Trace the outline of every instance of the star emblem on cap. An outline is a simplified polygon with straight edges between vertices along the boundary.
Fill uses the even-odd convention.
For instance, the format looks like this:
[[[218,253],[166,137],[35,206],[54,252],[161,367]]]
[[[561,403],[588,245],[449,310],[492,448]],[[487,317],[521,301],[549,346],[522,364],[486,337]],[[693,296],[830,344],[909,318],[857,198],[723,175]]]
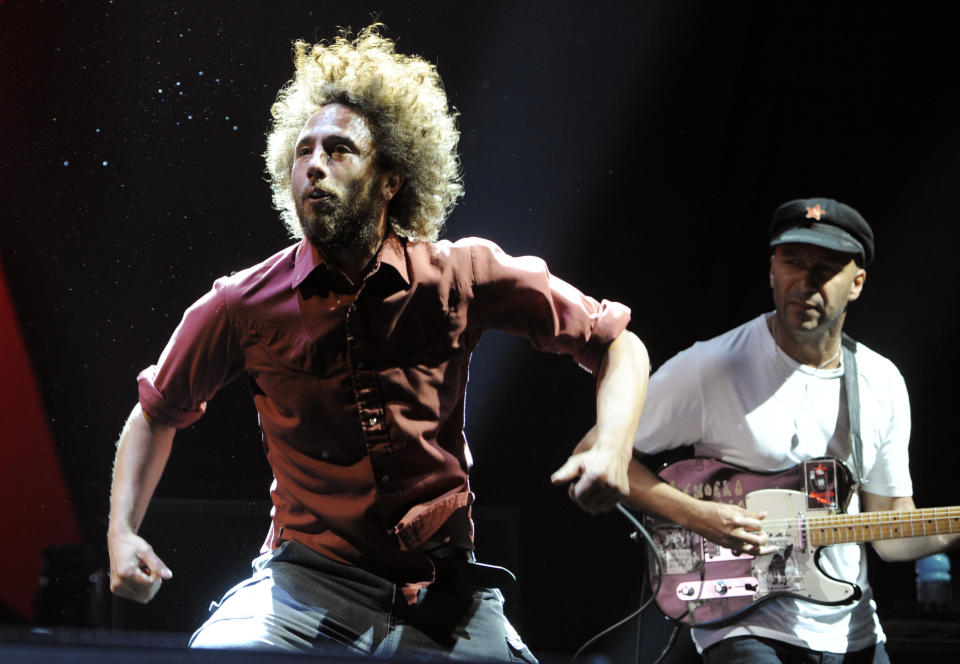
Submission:
[[[819,221],[821,219],[821,215],[825,212],[818,203],[814,207],[806,207],[807,213],[805,218],[812,219]]]

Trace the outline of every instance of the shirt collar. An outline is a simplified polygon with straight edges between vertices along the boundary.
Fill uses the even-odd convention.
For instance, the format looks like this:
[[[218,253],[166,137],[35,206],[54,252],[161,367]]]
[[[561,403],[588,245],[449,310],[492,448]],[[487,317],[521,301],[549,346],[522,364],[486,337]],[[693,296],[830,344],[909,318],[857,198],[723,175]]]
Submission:
[[[299,288],[311,273],[317,268],[322,265],[327,265],[328,261],[324,254],[304,237],[300,242],[295,251],[294,262],[293,280],[291,286],[292,289]]]
[[[378,264],[373,270],[377,272],[380,265],[386,264],[392,268],[403,282],[403,286],[406,287],[410,285],[406,251],[406,242],[395,234],[391,228],[378,255],[375,259]]]
[[[295,250],[293,280],[291,285],[293,289],[299,288],[308,277],[318,268],[329,273],[336,273],[340,278],[345,279],[340,270],[330,262],[321,248],[315,246],[304,237]],[[409,277],[406,253],[406,243],[390,229],[380,250],[373,260],[374,264],[366,278],[380,272],[381,265],[387,265],[402,280],[404,288],[409,286]]]

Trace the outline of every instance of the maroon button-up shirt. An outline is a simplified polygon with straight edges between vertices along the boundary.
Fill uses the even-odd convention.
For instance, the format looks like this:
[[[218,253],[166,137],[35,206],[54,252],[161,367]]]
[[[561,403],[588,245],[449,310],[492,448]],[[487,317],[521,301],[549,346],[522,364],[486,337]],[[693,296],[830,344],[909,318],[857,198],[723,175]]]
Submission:
[[[608,344],[626,327],[630,311],[621,304],[595,301],[549,273],[540,258],[508,256],[492,243],[472,237],[455,243],[406,241],[391,234],[359,284],[354,284],[307,241],[288,247],[256,266],[217,280],[211,291],[189,308],[158,361],[139,375],[140,403],[148,417],[181,429],[200,419],[208,400],[224,385],[246,371],[251,379],[267,455],[274,474],[272,522],[265,549],[292,538],[333,559],[360,566],[400,583],[429,582],[433,570],[421,549],[428,540],[472,548],[471,494],[468,481],[470,457],[463,431],[465,394],[470,356],[484,330],[495,329],[523,335],[538,349],[568,353],[591,372],[598,368]]]

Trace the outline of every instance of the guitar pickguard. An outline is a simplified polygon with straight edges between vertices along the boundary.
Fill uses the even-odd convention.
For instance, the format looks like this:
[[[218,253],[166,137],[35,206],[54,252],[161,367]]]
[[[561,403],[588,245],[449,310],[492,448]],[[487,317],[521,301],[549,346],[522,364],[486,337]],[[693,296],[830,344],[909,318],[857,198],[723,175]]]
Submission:
[[[776,473],[758,474],[716,460],[692,458],[671,465],[660,471],[660,477],[677,488],[702,499],[737,504],[753,511],[766,511],[771,544],[777,547],[777,553],[756,557],[724,548],[676,524],[650,519],[651,533],[661,553],[664,565],[662,584],[656,601],[666,615],[692,625],[721,624],[747,611],[763,601],[778,596],[791,596],[826,604],[846,603],[859,597],[859,589],[853,584],[826,577],[817,566],[817,551],[810,548],[804,538],[803,519],[807,514],[831,512],[847,503],[852,480],[845,466],[832,458],[814,459],[789,470]]]

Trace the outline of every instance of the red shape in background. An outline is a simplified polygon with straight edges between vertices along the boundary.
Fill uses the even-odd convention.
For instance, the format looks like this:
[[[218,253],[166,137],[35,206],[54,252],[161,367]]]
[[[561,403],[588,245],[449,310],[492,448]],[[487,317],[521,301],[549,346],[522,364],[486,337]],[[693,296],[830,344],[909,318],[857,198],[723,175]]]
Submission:
[[[4,543],[0,550],[0,568],[4,580],[0,584],[0,601],[28,621],[33,619],[33,603],[44,549],[49,545],[79,543],[81,539],[73,508],[70,502],[56,446],[53,439],[2,268],[0,263],[0,442],[0,525]]]

